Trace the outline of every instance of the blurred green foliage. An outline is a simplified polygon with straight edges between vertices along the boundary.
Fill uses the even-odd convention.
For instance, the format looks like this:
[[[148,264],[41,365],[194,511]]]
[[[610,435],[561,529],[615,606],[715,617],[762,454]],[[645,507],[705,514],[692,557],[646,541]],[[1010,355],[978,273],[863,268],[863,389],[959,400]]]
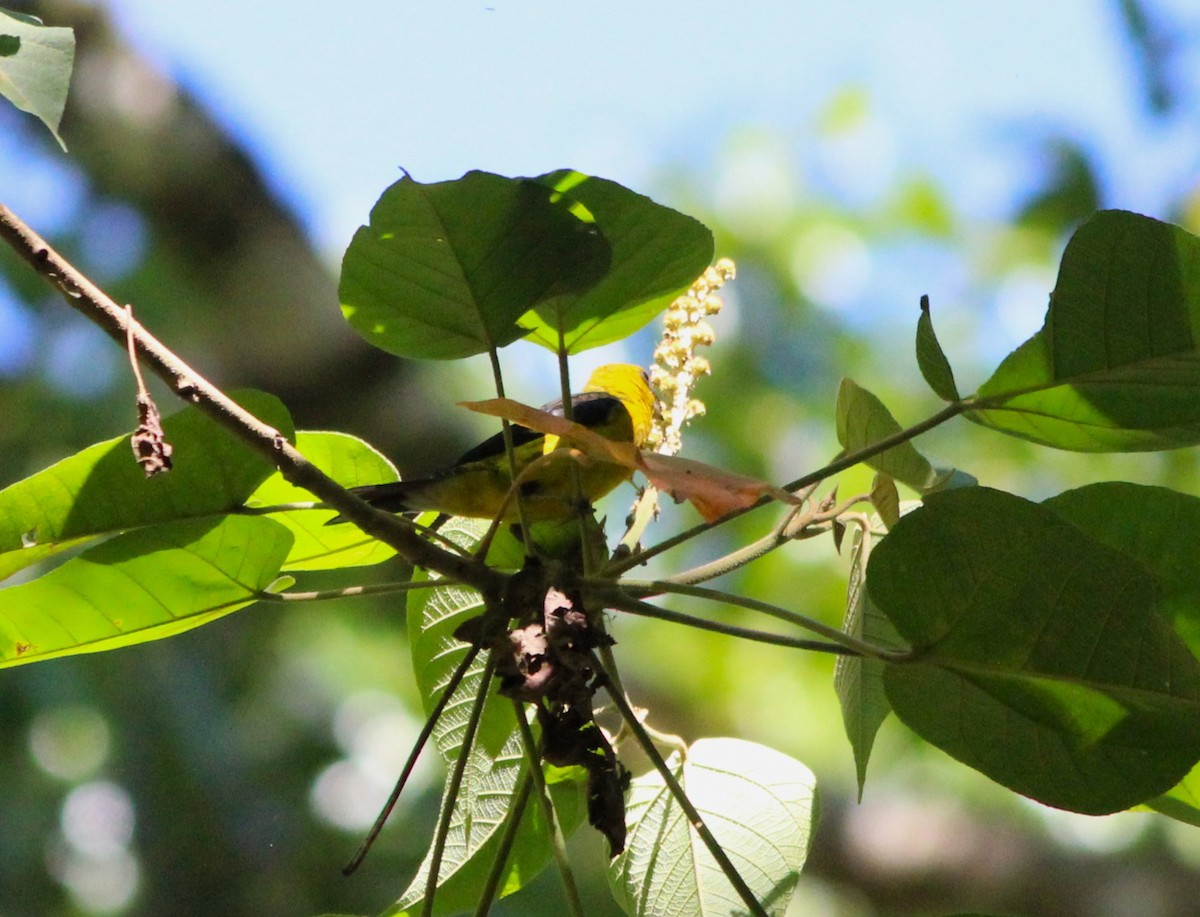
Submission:
[[[3,672],[0,693],[0,913],[258,914],[377,913],[413,873],[426,846],[438,797],[436,773],[412,787],[363,869],[350,881],[339,873],[397,772],[422,716],[408,659],[403,602],[357,599],[276,609],[259,606],[166,642]],[[739,263],[713,348],[714,376],[699,388],[709,412],[685,437],[686,455],[776,481],[790,480],[835,454],[834,396],[844,375],[881,396],[904,425],[938,409],[916,369],[912,345],[920,294],[930,293],[939,335],[964,390],[972,390],[1000,356],[1007,296],[1042,287],[1028,331],[1034,331],[1062,244],[1073,225],[1105,200],[1104,162],[1076,138],[1039,124],[1024,135],[1032,163],[1028,191],[1003,215],[962,214],[937,177],[906,165],[872,194],[849,199],[809,175],[808,148],[860,142],[873,114],[869,94],[850,86],[791,138],[747,127],[722,139],[710,161],[664,173],[653,195],[714,228],[717,252]],[[46,176],[55,201],[39,231],[215,382],[277,393],[303,428],[334,428],[366,437],[406,471],[426,471],[479,433],[442,424],[445,408],[426,393],[477,395],[469,380],[395,360],[362,344],[338,316],[335,279],[244,153],[189,96],[139,59],[94,6],[55,5],[56,21],[72,21],[93,74],[128,67],[171,104],[132,120],[101,82],[71,97],[63,127],[73,154],[64,160],[36,126],[0,109],[0,130],[20,138],[24,170]],[[879,735],[862,807],[854,808],[855,770],[832,688],[832,660],[624,618],[612,624],[626,685],[657,727],[692,738],[723,733],[762,742],[803,760],[816,774],[826,808],[794,912],[838,915],[903,914],[975,909],[1037,915],[1194,913],[1200,846],[1193,829],[1143,815],[1086,822],[1035,808],[922,744],[893,721]],[[133,404],[112,345],[67,311],[25,266],[0,250],[0,279],[31,343],[0,384],[0,483],[7,484],[134,424]],[[1126,479],[1197,491],[1195,451],[1081,458],[999,438],[960,421],[921,440],[922,451],[1033,499],[1094,479]],[[839,624],[847,569],[829,541],[810,541],[773,554],[719,583]],[[1146,115],[1164,126],[1195,115],[1173,91],[1172,51],[1186,43],[1149,4],[1122,2],[1127,48],[1143,82]],[[129,838],[89,837],[69,815],[92,798],[127,799],[134,812]],[[560,914],[556,877],[551,872],[496,914]],[[688,566],[761,532],[762,520],[747,516],[675,562]],[[1184,170],[1175,212],[1155,214],[1200,229],[1200,186]],[[598,871],[583,871],[589,915],[615,914]],[[571,842],[579,863],[603,863],[600,842],[587,830]],[[665,508],[662,532],[692,523],[688,507]],[[842,476],[843,495],[869,487],[866,470]],[[129,874],[133,897],[103,907]],[[746,612],[727,611],[726,621],[762,625]],[[649,328],[632,346],[648,354],[655,332]],[[1136,888],[1137,911],[1113,909]],[[107,797],[81,792],[105,784],[120,791]],[[626,508],[617,496],[606,507],[615,520]],[[320,589],[326,575],[312,572],[303,583]]]

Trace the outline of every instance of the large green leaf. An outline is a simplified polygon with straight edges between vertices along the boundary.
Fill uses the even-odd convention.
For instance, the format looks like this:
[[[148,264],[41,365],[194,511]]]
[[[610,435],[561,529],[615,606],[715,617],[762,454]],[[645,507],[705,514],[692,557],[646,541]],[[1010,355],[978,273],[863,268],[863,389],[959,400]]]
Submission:
[[[393,557],[396,550],[362,533],[354,524],[330,525],[325,524],[337,514],[332,510],[297,510],[273,514],[273,518],[291,530],[295,542],[283,567],[284,571],[321,570],[376,564]],[[296,445],[300,452],[320,470],[345,487],[397,480],[398,476],[393,465],[382,455],[358,438],[343,433],[302,431],[296,434]],[[246,501],[249,506],[268,506],[316,500],[312,494],[287,482],[280,473],[275,473],[260,485]]]
[[[219,520],[185,520],[126,533],[90,549],[37,580],[0,590],[0,666],[9,666],[71,654],[107,650],[170,636],[191,629],[253,602],[276,577],[292,541],[287,529],[267,518],[232,516]]]
[[[1200,562],[1200,499],[1165,488],[1121,482],[1104,482],[1071,490],[1047,500],[1044,505],[1093,538],[1133,559],[1152,573],[1155,579],[1158,608],[1196,657],[1200,659]]]
[[[75,42],[73,30],[69,28],[45,26],[32,17],[22,16],[0,9],[0,95],[4,95],[18,108],[39,118],[51,132],[65,151],[66,146],[58,132],[65,105],[74,60]]]
[[[564,202],[555,202],[552,190],[535,181],[473,171],[456,180],[423,185],[406,176],[386,190],[372,210],[370,224],[357,230],[343,260],[340,290],[343,311],[350,324],[372,344],[400,356],[431,359],[458,359],[507,344],[527,334],[516,320],[545,298],[582,289],[601,277],[609,264],[610,248],[595,226],[577,217]]]
[[[1105,814],[1130,807],[1171,789],[1200,758],[1200,667],[1158,604],[1161,582],[1140,562],[1095,540],[1047,508],[998,491],[968,487],[929,497],[922,508],[905,517],[874,551],[868,572],[869,594],[915,650],[911,663],[889,665],[883,674],[887,697],[897,715],[923,738],[1004,785],[1053,806],[1091,814]]]
[[[174,446],[174,470],[148,479],[134,460],[128,435],[92,446],[0,491],[0,579],[88,539],[142,526],[188,518],[200,518],[227,512],[241,505],[254,489],[274,471],[270,463],[217,423],[192,406],[164,420],[165,437]],[[291,439],[293,435],[291,421],[283,405],[274,396],[248,391],[235,394],[240,404]]]
[[[659,204],[616,183],[562,169],[537,178],[583,210],[586,219],[592,220],[611,246],[611,265],[601,280],[587,290],[568,292],[541,304],[520,320],[529,330],[528,338],[552,350],[558,349],[560,328],[568,353],[575,353],[625,338],[654,318],[701,275],[713,259],[714,244],[711,232],[697,220]]]
[[[1006,358],[973,398],[967,417],[978,423],[1053,447],[1081,451],[1142,451],[1188,446],[1200,440],[1200,240],[1178,227],[1124,211],[1103,211],[1076,231],[1065,251],[1043,328]]]
[[[676,753],[667,764],[744,880],[770,915],[781,915],[786,911],[808,853],[819,814],[815,778],[805,765],[764,746],[736,739],[704,739],[691,746],[682,760]],[[705,846],[701,842],[657,770],[634,779],[627,798],[628,839],[625,852],[613,860],[609,872],[610,887],[626,913],[640,917],[675,917],[686,914],[729,915],[746,913],[746,907]]]
[[[440,869],[434,914],[448,914],[474,907],[482,882],[490,869],[499,844],[500,832],[527,764],[512,703],[497,694],[494,685],[488,689],[486,704],[454,806],[445,856]],[[411,595],[409,606],[409,635],[417,681],[428,713],[442,695],[452,674],[467,653],[468,645],[452,636],[456,628],[485,610],[478,593],[465,587],[449,585]],[[550,860],[549,832],[536,799],[529,800],[504,874],[499,894],[511,894],[533,879]],[[475,661],[434,729],[433,738],[444,760],[451,763],[459,758],[471,712],[484,672],[483,657]],[[586,813],[582,780],[567,779],[552,784],[551,794],[562,830],[568,834],[581,823]],[[474,546],[488,525],[478,520],[451,519],[440,532],[468,549]],[[423,900],[429,864],[428,855],[416,877],[387,915],[396,917]],[[514,539],[506,534],[497,539],[487,559],[495,566],[512,568],[520,563],[521,553]]]

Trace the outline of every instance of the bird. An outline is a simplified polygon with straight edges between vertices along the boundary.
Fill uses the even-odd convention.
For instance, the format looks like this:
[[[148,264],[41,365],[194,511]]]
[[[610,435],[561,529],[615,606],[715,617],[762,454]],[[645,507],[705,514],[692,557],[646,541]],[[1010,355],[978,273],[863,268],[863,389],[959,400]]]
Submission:
[[[466,452],[446,470],[425,478],[354,487],[349,490],[375,507],[399,514],[433,511],[459,517],[518,520],[516,495],[509,496],[513,481],[502,434],[496,434]],[[572,420],[609,439],[642,447],[650,433],[657,403],[643,368],[629,364],[606,364],[595,370],[581,392],[571,397]],[[568,519],[575,511],[580,496],[590,503],[609,493],[632,475],[628,467],[600,461],[578,464],[577,486],[568,461],[548,461],[519,481],[518,490],[525,519],[530,522]],[[514,423],[510,427],[518,475],[536,459],[561,447],[558,439]],[[564,417],[561,399],[542,406],[543,411]]]

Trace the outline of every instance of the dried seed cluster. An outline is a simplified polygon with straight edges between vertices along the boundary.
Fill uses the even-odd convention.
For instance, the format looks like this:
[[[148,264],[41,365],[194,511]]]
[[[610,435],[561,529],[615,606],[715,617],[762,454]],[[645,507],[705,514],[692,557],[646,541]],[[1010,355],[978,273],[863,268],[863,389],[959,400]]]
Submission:
[[[724,284],[735,277],[735,265],[731,259],[722,258],[704,272],[685,293],[674,301],[665,314],[663,337],[654,352],[655,364],[650,371],[650,379],[660,398],[660,415],[649,437],[648,445],[658,453],[673,455],[680,451],[682,427],[691,419],[706,412],[704,403],[690,395],[699,378],[711,372],[711,365],[705,357],[695,353],[698,347],[712,345],[716,336],[706,318],[719,312],[723,304],[717,293]]]

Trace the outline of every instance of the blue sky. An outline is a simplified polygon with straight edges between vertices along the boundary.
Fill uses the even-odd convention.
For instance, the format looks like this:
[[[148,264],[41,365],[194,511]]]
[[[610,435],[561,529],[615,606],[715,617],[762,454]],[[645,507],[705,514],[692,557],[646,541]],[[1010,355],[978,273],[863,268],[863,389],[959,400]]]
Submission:
[[[197,93],[246,143],[331,257],[336,257],[379,193],[404,167],[421,182],[452,178],[471,168],[527,175],[566,165],[651,192],[671,163],[703,163],[730,127],[751,123],[788,136],[847,81],[869,92],[884,127],[874,150],[895,162],[924,164],[949,183],[966,211],[986,215],[1002,205],[1013,177],[1005,130],[1030,123],[1059,124],[1091,147],[1128,152],[1110,179],[1115,199],[1151,212],[1160,192],[1152,178],[1177,144],[1131,147],[1124,138],[1136,128],[1137,88],[1117,30],[1114,3],[1075,2],[853,3],[590,2],[353,0],[321,8],[272,0],[178,4],[150,0],[116,0],[111,5],[125,29],[144,50]]]

